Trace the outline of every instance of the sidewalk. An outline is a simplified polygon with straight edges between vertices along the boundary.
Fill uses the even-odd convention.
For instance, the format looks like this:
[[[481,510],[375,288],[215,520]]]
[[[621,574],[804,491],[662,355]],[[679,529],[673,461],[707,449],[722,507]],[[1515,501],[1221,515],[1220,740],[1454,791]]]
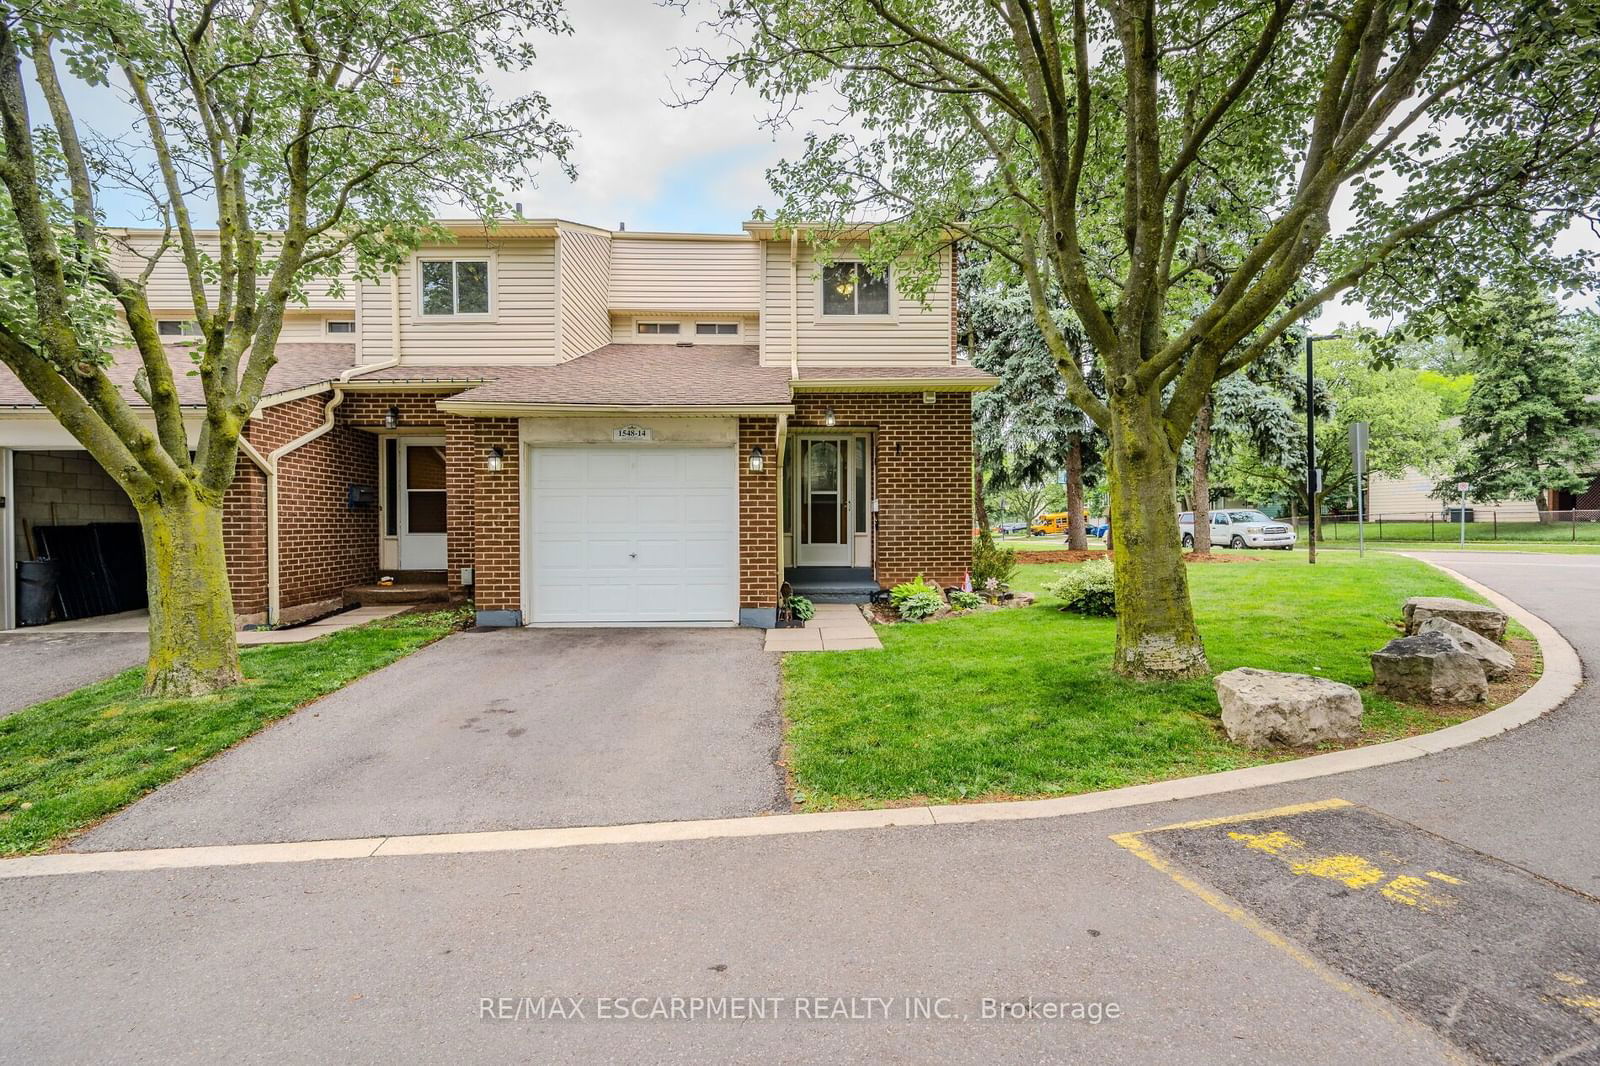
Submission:
[[[771,629],[766,632],[765,650],[771,652],[881,650],[882,646],[873,628],[867,621],[856,604],[816,604],[814,617],[801,629]]]

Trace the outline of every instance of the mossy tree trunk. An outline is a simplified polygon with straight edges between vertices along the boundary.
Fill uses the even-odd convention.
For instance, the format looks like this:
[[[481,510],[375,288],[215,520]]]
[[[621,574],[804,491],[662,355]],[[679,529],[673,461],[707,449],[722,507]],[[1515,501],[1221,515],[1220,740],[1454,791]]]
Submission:
[[[1192,479],[1193,541],[1192,554],[1201,557],[1209,557],[1211,550],[1209,516],[1209,463],[1211,452],[1211,429],[1213,398],[1208,394],[1195,418]]]
[[[1136,679],[1177,679],[1203,677],[1209,672],[1203,645],[1194,621],[1178,529],[1175,489],[1179,455],[1164,427],[1158,397],[1113,394],[1109,408],[1115,424],[1108,453],[1114,569],[1118,608],[1115,670]]]
[[[169,501],[147,503],[138,508],[144,540],[149,603],[149,648],[145,692],[155,696],[182,697],[206,694],[239,682],[242,678],[234,626],[235,620],[224,550],[221,507],[186,494]]]

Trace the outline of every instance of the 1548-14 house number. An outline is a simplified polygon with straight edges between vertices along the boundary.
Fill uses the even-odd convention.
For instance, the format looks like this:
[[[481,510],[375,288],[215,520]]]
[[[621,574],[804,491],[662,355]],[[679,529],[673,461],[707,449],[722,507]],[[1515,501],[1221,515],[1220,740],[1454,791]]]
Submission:
[[[615,442],[644,442],[652,440],[652,431],[647,427],[636,425],[626,425],[613,429],[613,438]]]

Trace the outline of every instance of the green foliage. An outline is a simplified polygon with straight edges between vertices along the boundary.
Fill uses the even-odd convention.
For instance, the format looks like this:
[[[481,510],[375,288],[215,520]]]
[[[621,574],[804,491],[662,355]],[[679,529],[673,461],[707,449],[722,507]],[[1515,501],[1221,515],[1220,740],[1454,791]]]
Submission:
[[[891,603],[898,608],[905,600],[917,595],[930,592],[936,595],[941,595],[940,589],[935,585],[926,581],[920,573],[914,580],[894,586],[890,591]]]
[[[1061,609],[1087,615],[1108,616],[1116,614],[1114,570],[1111,563],[1101,559],[1095,559],[1064,572],[1061,576],[1043,587],[1046,593],[1061,600]]]
[[[1600,463],[1600,404],[1588,398],[1594,383],[1585,381],[1578,345],[1579,331],[1548,296],[1500,292],[1489,295],[1468,324],[1465,338],[1473,350],[1474,382],[1460,422],[1466,445],[1457,477],[1470,483],[1474,499],[1525,500],[1535,498],[1543,489],[1582,490]]]
[[[953,607],[962,610],[969,610],[977,608],[983,604],[983,598],[976,593],[963,590],[955,590],[950,595],[950,602]]]
[[[1420,387],[1439,396],[1441,414],[1447,418],[1462,415],[1474,382],[1474,375],[1470,373],[1450,375],[1427,369],[1417,372],[1417,382]]]
[[[908,621],[919,621],[931,616],[944,606],[945,602],[941,593],[936,590],[923,590],[908,595],[895,603],[901,618]]]
[[[788,600],[788,605],[795,618],[801,621],[807,621],[815,617],[815,606],[809,598],[802,596],[791,596]]]
[[[996,544],[989,530],[982,530],[974,543],[971,579],[974,588],[981,589],[986,587],[990,581],[994,581],[1001,592],[1007,590],[1017,567],[1015,549]]]

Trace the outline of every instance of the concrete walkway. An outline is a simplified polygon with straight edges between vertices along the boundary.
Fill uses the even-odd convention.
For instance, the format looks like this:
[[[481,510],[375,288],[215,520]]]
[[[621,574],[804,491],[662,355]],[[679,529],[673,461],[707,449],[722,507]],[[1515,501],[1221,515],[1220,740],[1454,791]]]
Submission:
[[[0,1011],[8,1020],[5,1057],[27,1062],[281,1060],[317,1056],[378,1063],[447,1057],[457,1060],[657,1061],[670,1054],[690,1061],[1147,1062],[1458,1063],[1478,1057],[1489,1037],[1500,1061],[1596,1062],[1600,1031],[1581,1011],[1595,987],[1593,895],[1600,891],[1600,687],[1600,559],[1452,556],[1446,563],[1509,595],[1560,627],[1583,656],[1590,681],[1563,708],[1508,734],[1410,762],[1245,792],[1052,819],[508,852],[94,874],[0,881],[0,924],[10,965],[0,966]],[[1278,834],[1364,853],[1390,879],[1408,858],[1443,905],[1430,910],[1381,893],[1295,872]],[[771,1001],[773,1014],[747,1021],[600,1019],[599,996],[628,997],[645,1008]],[[1550,908],[1552,890],[1573,920],[1525,940],[1511,926]],[[1211,820],[1307,803],[1324,812],[1315,826],[1294,815],[1216,826]],[[540,996],[563,996],[584,1015],[565,1021],[536,1016]],[[1219,834],[1187,842],[1155,831],[1177,822]],[[1366,872],[1348,859],[1311,868],[1362,879]],[[1483,963],[1466,972],[1450,961],[1481,945]],[[1150,845],[1145,856],[1123,843],[1133,834]],[[1505,1014],[1532,1002],[1543,1015]]]
[[[765,650],[771,652],[881,650],[882,646],[873,628],[856,604],[815,604],[816,615],[802,629],[774,629],[766,631]]]
[[[287,644],[302,643],[336,632],[399,614],[412,608],[406,605],[360,607],[334,614],[304,625],[272,630],[242,630],[236,635],[240,647],[272,644]],[[142,610],[56,623],[34,629],[18,631],[18,636],[107,635],[146,634],[149,623],[148,612]]]

